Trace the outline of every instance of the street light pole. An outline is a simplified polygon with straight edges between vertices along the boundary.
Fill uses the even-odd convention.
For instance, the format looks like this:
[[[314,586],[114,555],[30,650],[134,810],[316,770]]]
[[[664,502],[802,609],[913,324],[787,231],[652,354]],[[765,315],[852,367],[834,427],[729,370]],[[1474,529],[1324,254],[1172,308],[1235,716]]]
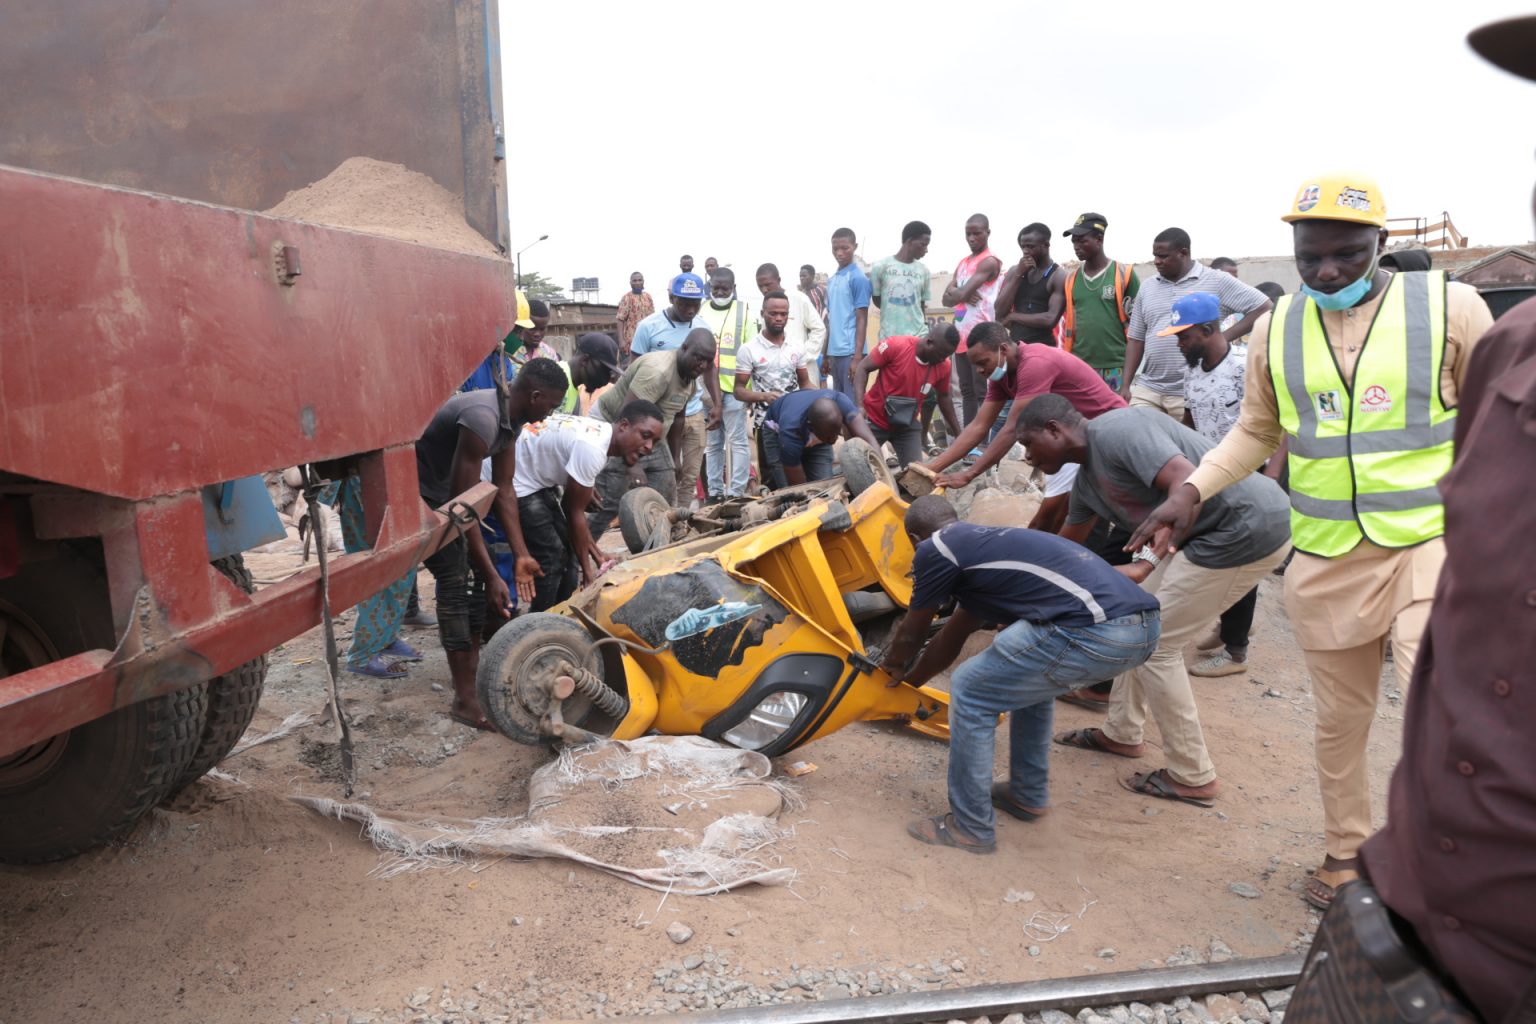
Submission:
[[[549,238],[549,234],[544,234],[521,249],[517,251],[515,258],[515,271],[517,278],[516,287],[522,288],[521,259],[522,253],[527,251],[541,242]]]

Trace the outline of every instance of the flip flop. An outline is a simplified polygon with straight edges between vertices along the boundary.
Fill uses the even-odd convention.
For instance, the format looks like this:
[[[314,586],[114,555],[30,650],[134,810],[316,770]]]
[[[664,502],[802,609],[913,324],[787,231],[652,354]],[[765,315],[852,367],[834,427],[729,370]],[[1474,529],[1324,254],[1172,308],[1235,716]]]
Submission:
[[[1147,796],[1180,802],[1207,809],[1214,806],[1210,800],[1180,794],[1174,789],[1165,769],[1158,769],[1153,771],[1133,774],[1129,780],[1119,780],[1122,787],[1132,792]]]
[[[1138,744],[1133,748],[1138,752],[1133,754],[1122,753],[1112,749],[1104,744],[1102,731],[1095,728],[1086,728],[1068,731],[1054,737],[1054,742],[1061,745],[1121,757],[1136,759],[1144,756],[1145,744]]]
[[[487,719],[482,717],[477,721],[467,716],[450,711],[447,716],[453,721],[462,725],[482,731],[495,732],[497,728]]]
[[[1109,704],[1108,700],[1096,700],[1079,696],[1074,691],[1058,695],[1055,699],[1061,702],[1095,711],[1106,712]]]
[[[961,839],[951,824],[953,817],[952,813],[930,818],[924,818],[910,824],[907,829],[908,834],[919,841],[930,845],[947,846],[975,854],[991,854],[996,852],[996,841],[984,844]]]
[[[381,655],[393,657],[406,662],[418,662],[423,660],[423,654],[401,638],[398,638],[379,652]]]
[[[406,677],[408,673],[405,665],[401,662],[387,662],[377,655],[359,665],[348,662],[347,669],[350,673],[384,679],[397,679]]]
[[[1018,803],[1012,799],[1008,782],[993,784],[991,791],[991,803],[998,809],[1026,823],[1030,823],[1040,820],[1044,815],[1028,809]]]

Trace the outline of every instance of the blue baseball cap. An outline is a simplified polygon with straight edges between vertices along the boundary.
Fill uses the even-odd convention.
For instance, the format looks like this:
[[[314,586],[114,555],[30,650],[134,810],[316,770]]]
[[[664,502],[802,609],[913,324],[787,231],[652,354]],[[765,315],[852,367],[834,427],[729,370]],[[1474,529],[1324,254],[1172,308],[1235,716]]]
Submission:
[[[684,272],[677,275],[671,279],[668,290],[670,295],[677,298],[702,300],[705,294],[705,290],[702,278],[696,274]]]
[[[1221,317],[1219,301],[1214,295],[1203,292],[1195,292],[1175,300],[1172,306],[1172,319],[1169,326],[1158,332],[1158,336],[1167,336],[1179,333],[1190,326],[1218,321]]]

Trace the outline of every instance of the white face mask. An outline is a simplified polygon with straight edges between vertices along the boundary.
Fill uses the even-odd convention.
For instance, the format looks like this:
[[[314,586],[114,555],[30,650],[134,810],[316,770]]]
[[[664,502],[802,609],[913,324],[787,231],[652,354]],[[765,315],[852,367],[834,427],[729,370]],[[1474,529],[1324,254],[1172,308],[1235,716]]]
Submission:
[[[728,296],[723,298],[711,296],[711,305],[718,309],[724,309],[729,307],[734,301],[732,297]]]

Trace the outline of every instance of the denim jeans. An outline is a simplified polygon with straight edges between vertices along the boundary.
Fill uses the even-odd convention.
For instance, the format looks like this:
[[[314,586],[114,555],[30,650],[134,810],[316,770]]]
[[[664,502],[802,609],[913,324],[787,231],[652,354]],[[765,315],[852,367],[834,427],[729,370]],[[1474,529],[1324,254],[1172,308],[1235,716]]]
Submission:
[[[922,462],[924,458],[921,424],[916,421],[906,426],[889,426],[884,429],[870,425],[871,431],[879,442],[891,444],[902,468],[914,462]]]
[[[816,445],[803,449],[801,467],[808,482],[824,480],[836,475],[836,468],[832,445]],[[784,480],[783,473],[779,431],[765,424],[759,432],[762,445],[763,472],[764,480]]]
[[[722,428],[707,433],[706,460],[707,488],[708,496],[745,496],[750,480],[750,448],[748,434],[748,406],[726,393],[723,397]],[[730,481],[725,483],[725,451],[727,442],[730,447]]]
[[[1062,693],[1115,677],[1140,665],[1156,650],[1160,633],[1159,612],[1153,610],[1086,627],[1064,627],[1049,623],[1016,622],[1000,632],[990,646],[960,666],[953,674],[949,709],[950,749],[948,776],[949,801],[957,824],[965,834],[987,843],[994,839],[995,813],[990,797],[998,714],[1010,712],[1009,790],[1012,800],[1035,809],[1048,804],[1048,757],[1055,698]]]

